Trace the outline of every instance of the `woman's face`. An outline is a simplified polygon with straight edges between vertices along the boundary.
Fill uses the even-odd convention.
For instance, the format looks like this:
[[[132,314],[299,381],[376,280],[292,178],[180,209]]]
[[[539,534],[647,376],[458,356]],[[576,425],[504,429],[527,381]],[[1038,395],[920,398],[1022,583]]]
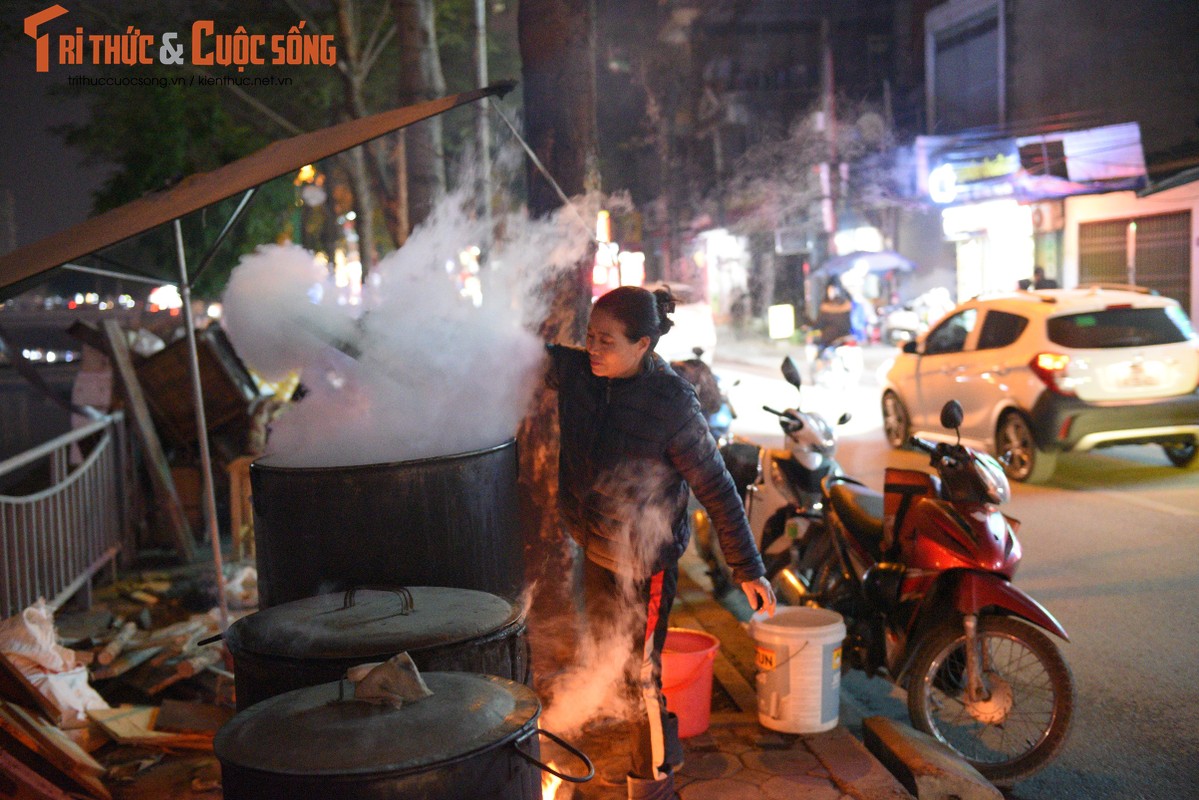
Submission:
[[[610,378],[630,378],[638,373],[642,360],[649,349],[650,343],[649,337],[642,337],[635,341],[629,341],[624,325],[612,315],[600,309],[592,312],[589,322],[586,340],[586,349],[589,355],[591,372],[596,376]]]

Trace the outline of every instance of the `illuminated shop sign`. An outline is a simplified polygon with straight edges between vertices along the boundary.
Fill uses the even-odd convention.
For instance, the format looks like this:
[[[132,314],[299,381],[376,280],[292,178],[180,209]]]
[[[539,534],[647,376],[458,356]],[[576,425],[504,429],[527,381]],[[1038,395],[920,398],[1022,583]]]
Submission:
[[[1134,122],[1085,130],[1059,132],[1001,139],[969,140],[963,137],[917,136],[915,151],[918,191],[933,202],[944,205],[1007,198],[1023,202],[1063,198],[1068,196],[1143,188],[1146,183],[1146,173],[1138,125]]]

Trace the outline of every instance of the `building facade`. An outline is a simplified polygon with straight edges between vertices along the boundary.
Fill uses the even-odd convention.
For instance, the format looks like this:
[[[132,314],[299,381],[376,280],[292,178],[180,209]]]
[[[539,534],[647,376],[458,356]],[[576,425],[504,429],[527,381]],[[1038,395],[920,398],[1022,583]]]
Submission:
[[[1109,0],[948,0],[928,10],[923,29],[927,132],[916,144],[916,178],[921,196],[940,209],[946,238],[955,243],[958,298],[1011,287],[1038,266],[1067,286],[1089,281],[1135,282],[1175,297],[1193,310],[1196,265],[1192,216],[1181,188],[1159,193],[1154,189],[1180,171],[1199,164],[1199,62],[1193,42],[1199,41],[1199,15],[1189,0],[1157,0],[1133,4]]]

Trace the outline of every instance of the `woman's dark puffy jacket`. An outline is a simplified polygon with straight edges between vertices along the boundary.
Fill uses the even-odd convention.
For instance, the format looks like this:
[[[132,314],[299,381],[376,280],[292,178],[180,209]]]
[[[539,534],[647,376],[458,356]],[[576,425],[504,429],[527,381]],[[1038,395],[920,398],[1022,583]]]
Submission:
[[[648,354],[641,373],[629,379],[610,379],[593,376],[585,350],[551,344],[548,384],[557,390],[560,425],[559,504],[565,525],[590,559],[610,570],[643,573],[645,563],[655,572],[677,561],[687,546],[689,535],[686,511],[689,487],[708,512],[728,564],[737,582],[756,579],[765,573],[738,495],[701,412],[693,387],[655,354]],[[634,532],[632,545],[642,557],[631,556],[629,532]]]

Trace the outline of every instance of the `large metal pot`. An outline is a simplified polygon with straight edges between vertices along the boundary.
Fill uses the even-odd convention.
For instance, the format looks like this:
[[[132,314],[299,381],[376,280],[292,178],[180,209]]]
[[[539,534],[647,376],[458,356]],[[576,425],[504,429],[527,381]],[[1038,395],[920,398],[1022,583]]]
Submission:
[[[481,590],[516,600],[524,588],[523,544],[518,526],[517,461],[514,441],[470,453],[402,462],[336,467],[291,467],[283,455],[258,458],[250,467],[261,608],[305,597],[360,586],[447,586]]]
[[[496,677],[435,671],[422,675],[433,695],[399,709],[344,699],[352,690],[342,681],[280,694],[237,714],[216,734],[214,751],[221,764],[225,800],[312,800],[317,797],[348,800],[540,800],[541,771],[539,733],[549,736],[584,762],[586,776],[565,778],[577,782],[589,780],[594,771],[588,758],[568,744],[536,727],[541,705],[529,687]]]
[[[295,600],[240,618],[223,635],[235,662],[237,708],[241,710],[277,694],[339,680],[351,666],[385,660],[406,650],[422,671],[460,671],[487,674],[525,683],[530,679],[530,654],[523,611],[501,597],[476,590],[440,587],[413,587],[387,590],[362,589]]]

